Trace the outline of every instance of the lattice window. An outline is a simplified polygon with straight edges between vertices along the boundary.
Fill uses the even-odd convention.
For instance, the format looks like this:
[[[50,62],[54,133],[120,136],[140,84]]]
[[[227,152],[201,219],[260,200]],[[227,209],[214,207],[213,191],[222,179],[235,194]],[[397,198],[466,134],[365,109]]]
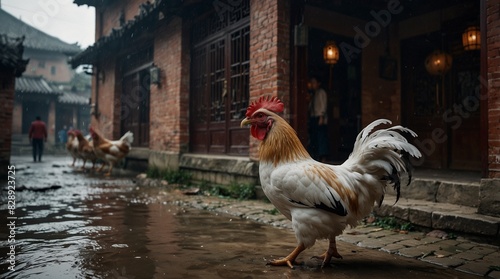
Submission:
[[[246,27],[231,34],[231,102],[231,110],[230,112],[232,119],[242,119],[248,106],[249,94],[249,38],[250,28]]]
[[[225,77],[225,40],[219,40],[209,45],[209,61],[210,91],[210,99],[211,111],[210,120],[217,122],[221,121],[225,121],[226,110],[225,109],[225,102],[227,91],[227,83]]]
[[[213,3],[214,10],[202,19],[197,21],[192,27],[192,41],[195,45],[209,36],[217,33],[250,15],[250,0],[215,0]]]

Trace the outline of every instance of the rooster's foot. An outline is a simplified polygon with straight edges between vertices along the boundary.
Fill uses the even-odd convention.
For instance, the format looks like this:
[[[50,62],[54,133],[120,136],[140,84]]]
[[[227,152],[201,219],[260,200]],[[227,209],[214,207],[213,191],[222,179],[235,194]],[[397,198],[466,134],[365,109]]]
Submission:
[[[287,266],[291,268],[292,269],[294,269],[293,263],[296,263],[295,260],[302,251],[306,249],[305,248],[303,244],[301,244],[293,250],[287,257],[281,259],[275,260],[272,261],[267,263],[267,265],[278,266]]]
[[[321,259],[323,260],[322,264],[322,268],[329,264],[333,256],[334,257],[339,259],[343,259],[343,258],[338,252],[335,239],[333,239],[329,241],[329,246],[328,250],[321,255],[319,256],[314,256],[311,258]]]
[[[334,257],[339,259],[343,259],[343,257],[336,251],[333,253],[329,254],[327,250],[326,252],[318,256],[314,256],[311,258],[318,259],[319,259],[323,261],[321,266],[322,268],[329,264],[333,256]]]
[[[285,258],[279,259],[268,262],[267,265],[278,266],[287,266],[291,268],[291,269],[295,269],[294,264],[298,264],[293,260],[292,260],[287,257]]]

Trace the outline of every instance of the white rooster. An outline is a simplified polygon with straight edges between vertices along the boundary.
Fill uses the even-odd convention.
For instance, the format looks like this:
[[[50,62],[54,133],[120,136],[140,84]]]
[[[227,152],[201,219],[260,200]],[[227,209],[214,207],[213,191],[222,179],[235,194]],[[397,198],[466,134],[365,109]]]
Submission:
[[[374,131],[375,126],[392,123],[388,120],[376,120],[360,132],[356,139],[353,152],[343,164],[337,166],[325,164],[313,160],[301,143],[292,127],[276,113],[283,112],[284,104],[277,98],[262,97],[250,105],[241,126],[251,125],[251,135],[261,141],[259,149],[259,173],[263,191],[276,208],[290,220],[298,242],[297,246],[287,257],[271,261],[269,265],[287,265],[292,268],[297,256],[304,250],[314,245],[317,239],[329,239],[329,246],[326,252],[317,258],[323,259],[322,266],[328,264],[332,257],[341,258],[336,247],[336,236],[340,235],[347,225],[356,226],[359,221],[370,213],[375,203],[379,204],[383,201],[386,185],[391,183],[397,192],[399,199],[400,185],[400,175],[410,171],[408,161],[403,158],[403,152],[417,158],[421,156],[419,150],[407,141],[399,132],[409,133],[413,137],[417,136],[414,132],[406,128],[399,126]]]

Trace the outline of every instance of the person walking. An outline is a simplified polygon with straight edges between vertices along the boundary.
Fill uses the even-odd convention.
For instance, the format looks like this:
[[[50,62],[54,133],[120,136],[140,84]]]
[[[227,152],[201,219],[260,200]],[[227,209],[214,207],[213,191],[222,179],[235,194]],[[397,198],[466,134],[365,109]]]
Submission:
[[[36,162],[37,156],[40,163],[43,152],[44,146],[44,140],[46,143],[47,139],[47,133],[46,124],[41,120],[40,116],[37,116],[35,121],[32,122],[29,131],[29,136],[30,142],[32,145],[34,162]]]

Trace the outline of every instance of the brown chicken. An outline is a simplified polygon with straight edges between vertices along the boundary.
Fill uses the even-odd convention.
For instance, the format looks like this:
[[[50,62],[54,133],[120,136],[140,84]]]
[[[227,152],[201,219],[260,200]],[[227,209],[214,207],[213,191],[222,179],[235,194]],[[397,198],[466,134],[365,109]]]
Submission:
[[[104,174],[108,176],[110,175],[114,165],[117,163],[127,155],[131,149],[131,145],[134,139],[133,133],[129,131],[122,136],[119,140],[112,141],[105,138],[97,131],[91,127],[90,132],[93,142],[95,155],[109,165],[108,173]],[[98,170],[99,173],[104,167],[104,163]]]
[[[67,132],[68,138],[66,145],[66,148],[68,152],[69,152],[73,159],[71,166],[74,167],[75,163],[77,159],[81,158],[78,152],[79,143],[75,133],[75,130],[70,130]]]
[[[92,169],[96,168],[95,167],[95,164],[97,160],[97,156],[96,156],[94,151],[93,142],[89,142],[78,129],[74,133],[78,141],[78,155],[83,161],[83,166],[80,168],[84,169],[86,163],[89,159],[92,163]]]

